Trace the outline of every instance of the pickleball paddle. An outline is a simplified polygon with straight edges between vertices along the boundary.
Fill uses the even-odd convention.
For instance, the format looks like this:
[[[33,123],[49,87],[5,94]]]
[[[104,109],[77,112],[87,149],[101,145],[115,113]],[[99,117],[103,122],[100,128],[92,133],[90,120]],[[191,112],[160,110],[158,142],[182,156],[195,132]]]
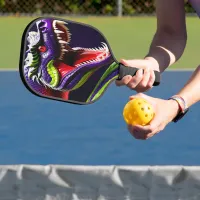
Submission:
[[[22,38],[19,70],[21,79],[28,90],[40,97],[72,103],[85,105],[97,101],[104,93],[111,82],[117,79],[120,80],[126,75],[135,75],[138,69],[131,67],[126,67],[116,60],[106,39],[97,29],[89,25],[68,20],[47,17],[49,18],[38,18],[30,22],[24,31]],[[160,84],[160,73],[155,70],[155,78],[154,87]]]

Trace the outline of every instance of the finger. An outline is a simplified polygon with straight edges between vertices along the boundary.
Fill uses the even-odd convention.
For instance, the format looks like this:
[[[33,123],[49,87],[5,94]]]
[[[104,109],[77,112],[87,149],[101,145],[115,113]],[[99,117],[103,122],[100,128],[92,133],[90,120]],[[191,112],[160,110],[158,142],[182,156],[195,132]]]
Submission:
[[[148,130],[146,131],[148,131],[146,135],[147,138],[153,137],[154,135],[158,133],[165,128],[163,127],[160,119],[160,118],[162,118],[157,116],[159,115],[155,116],[153,120],[151,121],[149,127],[148,125]]]
[[[149,80],[147,84],[147,88],[150,88],[148,89],[152,88],[155,81],[155,74],[153,70],[150,70],[150,75]]]
[[[143,134],[135,133],[134,135],[135,139],[142,140],[146,140],[146,136]]]
[[[141,137],[138,139],[146,140],[154,136],[156,134],[154,133],[147,133],[150,131],[145,131],[143,132],[137,132],[137,134]],[[135,130],[134,129],[134,131],[135,131]]]
[[[144,69],[148,62],[147,60],[143,60],[137,59],[129,60],[121,59],[120,62],[124,65],[126,66],[139,68]]]
[[[151,129],[150,125],[145,126],[137,125],[135,126],[134,126],[132,131],[135,132],[139,133],[143,135],[143,134],[148,135],[146,134],[152,133],[152,127]]]
[[[135,131],[141,135],[142,135],[144,134],[146,138],[148,135],[151,135],[155,133],[159,130],[161,129],[159,129],[160,125],[160,122],[159,121],[157,122],[158,121],[154,122],[154,124],[150,124],[145,126],[138,125],[134,126],[132,131],[134,132]]]
[[[138,135],[137,136],[137,132],[133,132],[133,126],[131,125],[127,125],[127,127],[129,131],[129,132],[133,137],[137,139]]]
[[[133,126],[129,124],[127,125],[127,129],[128,129],[131,134],[132,132],[132,130]]]
[[[160,132],[160,128],[157,129],[153,131],[155,132],[150,133],[146,135],[146,139],[148,139],[152,137]]]
[[[128,129],[132,136],[137,139],[146,140],[152,137],[156,134],[160,132],[163,129],[161,125],[159,126],[150,125],[144,126],[139,125],[131,126],[133,125],[128,125]]]
[[[140,92],[134,95],[130,96],[129,97],[130,101],[131,100],[137,97],[143,98],[151,103],[155,101],[155,98],[154,98],[143,93]]]
[[[130,81],[127,85],[130,89],[133,89],[139,84],[143,77],[143,69],[139,69],[136,73],[136,74]]]
[[[151,102],[149,98],[153,98],[152,97],[145,95],[147,94],[141,93],[140,92],[134,95],[130,96],[129,97],[129,101],[134,99],[137,98],[141,98],[146,99],[146,100]]]
[[[145,140],[147,139],[147,137],[145,133],[138,132],[135,130],[133,130],[132,134],[136,139]]]
[[[128,75],[124,77],[120,80],[116,80],[115,82],[117,86],[121,86],[126,85],[131,81],[132,77],[131,75]]]
[[[127,127],[131,135],[136,139],[144,140],[146,136],[145,135],[140,133],[136,130],[133,130],[133,126],[132,125],[128,125]]]
[[[151,89],[146,87],[137,86],[137,88],[136,86],[134,90],[138,93],[146,92],[147,91]]]
[[[153,71],[151,70],[148,72],[150,73],[148,83],[147,81],[147,85],[146,82],[144,86],[142,82],[135,88],[136,91],[141,93],[142,92],[146,92],[150,90],[151,89],[152,89],[155,79],[155,75]],[[147,76],[146,77],[147,79]]]
[[[158,129],[156,129],[153,133],[149,134],[148,133],[148,138],[153,137],[155,135],[156,135],[162,131],[163,131],[166,126],[166,125],[163,124],[159,126]]]
[[[150,75],[150,70],[147,68],[144,69],[143,77],[139,84],[138,85],[139,89],[141,87],[142,88],[146,88],[147,85],[149,81],[150,77],[151,73]]]
[[[145,98],[145,96],[148,96],[142,93],[137,93],[137,94],[130,96],[129,95],[129,100],[132,100],[139,97],[140,98]]]

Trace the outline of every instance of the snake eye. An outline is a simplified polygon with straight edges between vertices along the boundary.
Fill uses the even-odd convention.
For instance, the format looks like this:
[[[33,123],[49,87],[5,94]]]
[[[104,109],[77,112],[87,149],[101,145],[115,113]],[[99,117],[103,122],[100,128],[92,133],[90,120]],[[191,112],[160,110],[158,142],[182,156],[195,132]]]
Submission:
[[[38,49],[40,52],[46,52],[47,48],[44,46],[39,46]]]
[[[47,30],[47,28],[46,27],[42,27],[40,28],[42,32],[46,32]]]
[[[40,22],[38,26],[39,28],[42,32],[46,32],[47,30],[47,23],[45,22]]]

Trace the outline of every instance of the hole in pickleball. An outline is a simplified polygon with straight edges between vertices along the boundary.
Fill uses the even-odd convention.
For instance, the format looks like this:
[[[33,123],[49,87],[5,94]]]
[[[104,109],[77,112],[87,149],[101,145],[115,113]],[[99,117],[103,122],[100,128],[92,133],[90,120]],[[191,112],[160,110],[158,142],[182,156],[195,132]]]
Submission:
[[[144,108],[142,106],[141,110],[144,111]]]
[[[148,114],[146,114],[145,117],[148,117]]]

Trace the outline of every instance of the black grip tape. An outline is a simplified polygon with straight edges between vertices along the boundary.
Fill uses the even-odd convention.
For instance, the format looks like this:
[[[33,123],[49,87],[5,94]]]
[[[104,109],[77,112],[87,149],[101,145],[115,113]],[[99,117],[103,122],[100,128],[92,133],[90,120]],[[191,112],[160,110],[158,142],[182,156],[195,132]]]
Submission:
[[[134,76],[139,69],[137,68],[131,67],[127,67],[120,63],[119,64],[119,75],[117,80],[121,80],[124,76],[129,75]],[[158,86],[160,83],[160,72],[156,71],[154,71],[155,77],[155,81],[153,85],[154,86]]]

